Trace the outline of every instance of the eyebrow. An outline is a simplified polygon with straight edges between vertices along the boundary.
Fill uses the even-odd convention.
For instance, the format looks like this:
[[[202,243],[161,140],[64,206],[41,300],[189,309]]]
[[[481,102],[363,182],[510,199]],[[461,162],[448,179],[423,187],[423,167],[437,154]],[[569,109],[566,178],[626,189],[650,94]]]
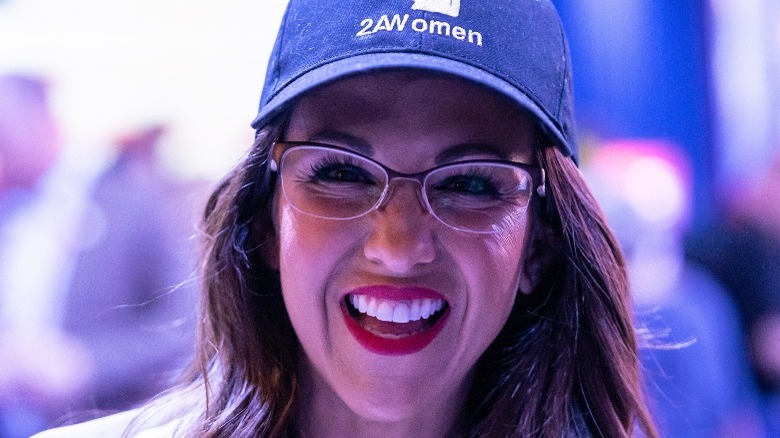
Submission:
[[[509,160],[509,156],[498,148],[486,143],[465,143],[449,147],[439,152],[434,159],[437,165],[453,162],[476,155],[485,155],[492,156],[493,159],[505,160]],[[374,149],[369,142],[363,139],[341,131],[324,130],[310,137],[310,141],[319,142],[337,145],[348,148],[367,156],[373,156]]]
[[[328,144],[333,144],[347,147],[368,156],[373,156],[373,148],[368,141],[343,132],[327,130],[318,133],[310,138],[311,141],[318,142],[322,142]]]
[[[435,160],[437,164],[442,164],[458,160],[469,156],[478,155],[492,155],[495,159],[508,160],[509,156],[495,147],[488,144],[478,143],[469,143],[465,144],[461,144],[450,147],[447,148],[436,155]]]

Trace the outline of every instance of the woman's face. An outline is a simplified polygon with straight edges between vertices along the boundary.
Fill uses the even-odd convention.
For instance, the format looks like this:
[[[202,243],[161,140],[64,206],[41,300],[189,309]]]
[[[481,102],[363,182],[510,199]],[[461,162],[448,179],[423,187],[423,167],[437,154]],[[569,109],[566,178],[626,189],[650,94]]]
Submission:
[[[278,186],[275,201],[275,228],[279,245],[278,262],[285,305],[304,352],[302,366],[308,397],[333,408],[341,405],[365,420],[396,421],[427,415],[453,415],[463,401],[474,365],[505,324],[524,276],[524,256],[531,214],[522,215],[521,225],[496,234],[465,233],[446,226],[428,213],[420,200],[420,185],[410,180],[395,181],[393,193],[382,207],[356,219],[336,220],[313,217],[293,208]],[[406,73],[385,73],[347,79],[309,93],[294,109],[284,140],[321,142],[360,152],[398,172],[415,173],[446,163],[474,159],[501,159],[524,163],[533,163],[531,123],[519,110],[484,89],[454,79]],[[390,322],[392,312],[400,312],[400,320],[417,319],[409,322]]]

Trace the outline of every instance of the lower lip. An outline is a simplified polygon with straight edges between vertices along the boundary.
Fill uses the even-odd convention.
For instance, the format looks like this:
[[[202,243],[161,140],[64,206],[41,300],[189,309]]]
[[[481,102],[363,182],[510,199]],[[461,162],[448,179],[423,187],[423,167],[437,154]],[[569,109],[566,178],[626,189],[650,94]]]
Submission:
[[[441,331],[449,314],[449,308],[446,309],[433,326],[422,332],[399,338],[385,338],[367,330],[360,326],[350,314],[348,309],[346,303],[342,301],[341,307],[348,330],[363,347],[369,351],[376,354],[388,356],[396,356],[413,354],[423,349],[431,343]]]

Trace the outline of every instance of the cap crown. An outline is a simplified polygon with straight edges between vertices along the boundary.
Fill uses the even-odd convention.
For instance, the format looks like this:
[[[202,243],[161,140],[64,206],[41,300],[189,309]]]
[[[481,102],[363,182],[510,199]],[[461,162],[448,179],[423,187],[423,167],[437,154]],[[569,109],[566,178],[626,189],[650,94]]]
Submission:
[[[571,72],[567,41],[554,6],[546,0],[290,0],[268,67],[258,115],[252,127],[259,128],[303,92],[332,80],[352,74],[390,68],[421,68],[455,75],[490,87],[516,101],[528,110],[560,149],[576,156],[576,142],[573,122]]]

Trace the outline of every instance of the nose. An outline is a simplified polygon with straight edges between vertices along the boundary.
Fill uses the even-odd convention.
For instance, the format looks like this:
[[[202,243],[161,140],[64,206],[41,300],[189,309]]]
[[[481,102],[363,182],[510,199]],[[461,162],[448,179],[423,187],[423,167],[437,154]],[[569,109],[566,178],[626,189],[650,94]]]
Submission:
[[[372,212],[372,228],[364,243],[364,254],[370,261],[380,264],[392,274],[402,274],[411,270],[416,266],[432,262],[435,257],[435,248],[432,225],[435,220],[428,212],[422,201],[419,184],[414,181],[396,181],[378,209]]]

